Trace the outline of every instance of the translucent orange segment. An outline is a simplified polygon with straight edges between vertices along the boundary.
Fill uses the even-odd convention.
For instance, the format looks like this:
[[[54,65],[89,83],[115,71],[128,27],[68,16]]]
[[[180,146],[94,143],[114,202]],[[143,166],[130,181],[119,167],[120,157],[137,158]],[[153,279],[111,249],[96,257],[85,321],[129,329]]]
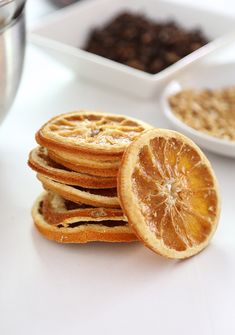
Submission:
[[[180,152],[182,145],[183,144],[179,143],[176,139],[171,139],[166,142],[165,153],[165,162],[170,168],[172,170],[175,168],[177,160],[178,154]]]
[[[209,221],[205,219],[199,217],[194,214],[191,214],[183,210],[181,210],[181,214],[183,218],[188,236],[191,238],[195,245],[203,242],[207,237],[210,233],[212,227]]]
[[[206,190],[202,191],[191,192],[191,195],[189,203],[190,208],[193,208],[196,212],[202,216],[204,216],[210,218],[214,218],[216,214],[217,202],[217,196],[215,190],[211,189]]]
[[[205,189],[213,187],[214,185],[213,179],[210,172],[208,168],[205,164],[199,164],[199,165],[192,169],[188,175],[188,188],[191,189],[197,190],[200,189]]]
[[[175,211],[173,211],[172,216],[172,218],[173,226],[176,232],[181,239],[184,244],[188,247],[192,247],[193,243],[192,239],[190,235],[185,226],[185,222],[179,210],[178,212],[175,207]]]
[[[164,202],[162,202],[160,206],[159,206],[154,209],[151,208],[151,205],[144,207],[146,206],[142,206],[142,212],[145,217],[146,222],[150,230],[155,233],[156,237],[159,239],[163,238],[162,237],[162,224],[165,220],[166,216],[166,206]]]
[[[151,193],[151,190],[155,190],[155,185],[154,181],[151,177],[146,174],[145,174],[138,168],[136,168],[132,176],[133,182],[133,187],[135,191],[141,199],[141,200],[145,202],[147,201],[146,196],[147,194],[148,196],[150,191]]]
[[[141,169],[142,167],[143,173],[144,173],[155,180],[161,180],[163,176],[163,172],[162,171],[160,162],[154,160],[156,159],[152,156],[150,149],[146,144],[141,150],[139,154],[139,165]]]
[[[166,151],[166,147],[167,143],[165,139],[160,137],[158,138],[154,138],[154,139],[150,141],[150,143],[149,147],[152,154],[155,159],[155,162],[156,166],[161,173],[162,177],[170,177],[170,173],[167,165],[165,161],[166,157],[165,153]]]
[[[186,249],[186,245],[185,244],[180,237],[176,232],[176,231],[171,218],[168,214],[167,217],[166,215],[162,220],[161,225],[162,239],[165,245],[172,249],[174,249],[178,251],[182,251]]]
[[[183,173],[190,172],[196,164],[200,162],[200,160],[201,160],[199,155],[193,148],[186,144],[183,144],[182,148],[181,149],[179,153],[178,151],[177,167],[178,171]]]

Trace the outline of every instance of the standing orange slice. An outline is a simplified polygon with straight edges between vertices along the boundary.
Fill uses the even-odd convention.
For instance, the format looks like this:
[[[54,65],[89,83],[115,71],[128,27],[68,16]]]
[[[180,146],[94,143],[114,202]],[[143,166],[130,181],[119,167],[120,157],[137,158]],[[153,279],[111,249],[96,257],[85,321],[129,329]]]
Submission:
[[[141,134],[135,141],[130,144],[125,153],[122,160],[118,178],[118,192],[122,208],[137,236],[151,249],[157,253],[170,258],[185,258],[195,255],[207,246],[217,227],[220,209],[220,201],[216,179],[209,161],[201,151],[191,140],[176,132],[162,129],[153,129]]]

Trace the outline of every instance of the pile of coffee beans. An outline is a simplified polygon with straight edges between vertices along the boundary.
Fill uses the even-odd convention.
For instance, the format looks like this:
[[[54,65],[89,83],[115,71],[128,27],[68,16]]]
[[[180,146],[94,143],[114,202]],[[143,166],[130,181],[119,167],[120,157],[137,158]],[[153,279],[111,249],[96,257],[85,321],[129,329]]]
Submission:
[[[133,13],[125,12],[120,14],[103,27],[99,29],[95,29],[91,32],[84,49],[90,52],[132,67],[149,73],[154,74],[159,72],[209,42],[201,31],[197,29],[191,30],[186,30],[181,27],[174,21],[154,22],[143,15]]]

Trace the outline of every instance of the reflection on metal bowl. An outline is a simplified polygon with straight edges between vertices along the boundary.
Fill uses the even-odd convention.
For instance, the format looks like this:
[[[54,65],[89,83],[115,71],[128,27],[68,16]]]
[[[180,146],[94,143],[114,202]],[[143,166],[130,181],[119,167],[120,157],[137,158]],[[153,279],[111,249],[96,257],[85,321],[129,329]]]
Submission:
[[[24,57],[25,47],[25,19],[24,10],[15,18],[8,24],[0,28],[0,123],[2,122],[4,117],[8,111],[15,97],[20,80],[22,71]]]

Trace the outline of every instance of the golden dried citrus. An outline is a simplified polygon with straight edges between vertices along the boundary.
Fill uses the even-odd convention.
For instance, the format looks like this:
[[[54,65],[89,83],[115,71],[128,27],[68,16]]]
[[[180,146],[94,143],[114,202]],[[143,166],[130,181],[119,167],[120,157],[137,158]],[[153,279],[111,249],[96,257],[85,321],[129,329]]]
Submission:
[[[185,258],[196,254],[207,246],[216,229],[220,210],[220,201],[216,179],[209,161],[197,146],[190,140],[177,132],[160,129],[153,129],[141,134],[127,149],[122,160],[118,178],[118,193],[124,213],[136,234],[150,249],[164,256],[171,258]]]
[[[142,132],[147,129],[151,128],[151,126],[139,120],[125,116],[92,111],[86,111],[82,110],[56,116],[43,125],[36,135],[36,140],[40,145],[57,152],[59,151],[72,154],[73,156],[82,153],[81,159],[86,157],[89,159],[91,154],[95,156],[95,161],[99,156],[99,160],[108,160],[112,159],[117,160],[122,154],[127,146]]]

